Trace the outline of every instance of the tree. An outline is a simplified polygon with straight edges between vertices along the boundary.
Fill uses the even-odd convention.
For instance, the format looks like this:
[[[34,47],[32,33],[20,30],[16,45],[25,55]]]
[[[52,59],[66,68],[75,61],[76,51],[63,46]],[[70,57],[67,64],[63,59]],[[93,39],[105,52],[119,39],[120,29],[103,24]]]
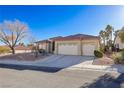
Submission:
[[[32,45],[36,42],[36,38],[34,36],[30,35],[28,41],[29,39],[29,44],[33,44]]]
[[[116,30],[115,32],[114,30],[114,35],[115,37],[118,36],[120,30]]]
[[[26,45],[22,42],[21,44],[21,42],[17,45],[24,46]]]
[[[4,21],[4,22],[0,24],[0,41],[7,45],[12,51],[12,54],[15,54],[15,48],[16,44],[17,44],[23,39],[27,36],[28,28],[28,26],[24,23],[18,20],[13,20],[15,21]]]
[[[99,35],[100,37],[103,42],[104,46],[105,46],[106,34],[106,32],[102,30],[99,32]]]
[[[39,46],[36,42],[36,38],[34,36],[30,36],[29,40],[29,44],[28,47],[29,45],[32,49],[32,53],[33,52],[35,57],[38,57],[39,47]]]
[[[112,26],[111,25],[107,25],[105,29],[106,33],[107,45],[110,46],[112,45],[112,34],[114,30]]]

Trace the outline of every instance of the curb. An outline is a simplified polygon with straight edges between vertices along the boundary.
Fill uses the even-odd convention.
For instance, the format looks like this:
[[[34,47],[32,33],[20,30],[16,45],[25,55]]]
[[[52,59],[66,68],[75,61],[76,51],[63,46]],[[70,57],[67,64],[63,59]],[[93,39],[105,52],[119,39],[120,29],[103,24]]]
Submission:
[[[87,70],[98,71],[109,72],[113,72],[117,73],[118,71],[118,70],[114,68],[106,69],[93,68],[84,67],[78,68],[80,67],[73,67],[69,68],[65,68],[68,70]]]

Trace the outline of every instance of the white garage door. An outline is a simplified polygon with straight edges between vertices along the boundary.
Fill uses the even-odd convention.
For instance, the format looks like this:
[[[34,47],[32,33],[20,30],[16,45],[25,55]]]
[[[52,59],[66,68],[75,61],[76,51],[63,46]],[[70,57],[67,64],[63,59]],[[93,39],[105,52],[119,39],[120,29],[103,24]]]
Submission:
[[[58,47],[58,54],[71,55],[78,55],[78,48],[77,44],[59,44]]]
[[[83,55],[90,56],[94,56],[94,51],[96,47],[96,45],[94,44],[83,44],[83,50],[82,48],[83,52]]]

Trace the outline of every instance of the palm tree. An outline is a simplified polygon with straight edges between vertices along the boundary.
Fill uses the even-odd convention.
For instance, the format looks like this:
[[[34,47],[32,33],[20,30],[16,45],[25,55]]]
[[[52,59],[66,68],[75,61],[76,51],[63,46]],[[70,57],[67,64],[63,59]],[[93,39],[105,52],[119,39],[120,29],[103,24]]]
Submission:
[[[114,30],[114,29],[111,25],[107,25],[105,29],[106,32],[106,36],[109,47],[112,43],[112,34]]]
[[[102,30],[99,32],[99,35],[101,39],[102,41],[103,39],[103,43],[105,47],[106,34],[106,32]]]
[[[116,30],[114,33],[115,38],[119,33],[120,30]]]

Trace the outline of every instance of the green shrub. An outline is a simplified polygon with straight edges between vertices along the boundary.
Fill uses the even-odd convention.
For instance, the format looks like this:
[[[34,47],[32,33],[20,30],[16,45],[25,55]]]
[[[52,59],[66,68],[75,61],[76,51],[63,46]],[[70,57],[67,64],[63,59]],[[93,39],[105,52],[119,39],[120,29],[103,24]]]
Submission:
[[[103,58],[103,53],[102,52],[98,50],[94,50],[94,53],[95,57],[101,58],[102,56]]]
[[[10,53],[10,49],[6,47],[2,46],[0,46],[0,54],[9,53]]]
[[[124,52],[120,52],[112,54],[112,59],[114,60],[115,64],[122,64],[122,62],[124,59]]]
[[[124,51],[121,51],[122,59],[123,61],[124,59]]]
[[[100,46],[100,51],[103,53],[105,53],[105,50],[103,46]]]
[[[124,51],[124,49],[119,49],[119,51]]]

